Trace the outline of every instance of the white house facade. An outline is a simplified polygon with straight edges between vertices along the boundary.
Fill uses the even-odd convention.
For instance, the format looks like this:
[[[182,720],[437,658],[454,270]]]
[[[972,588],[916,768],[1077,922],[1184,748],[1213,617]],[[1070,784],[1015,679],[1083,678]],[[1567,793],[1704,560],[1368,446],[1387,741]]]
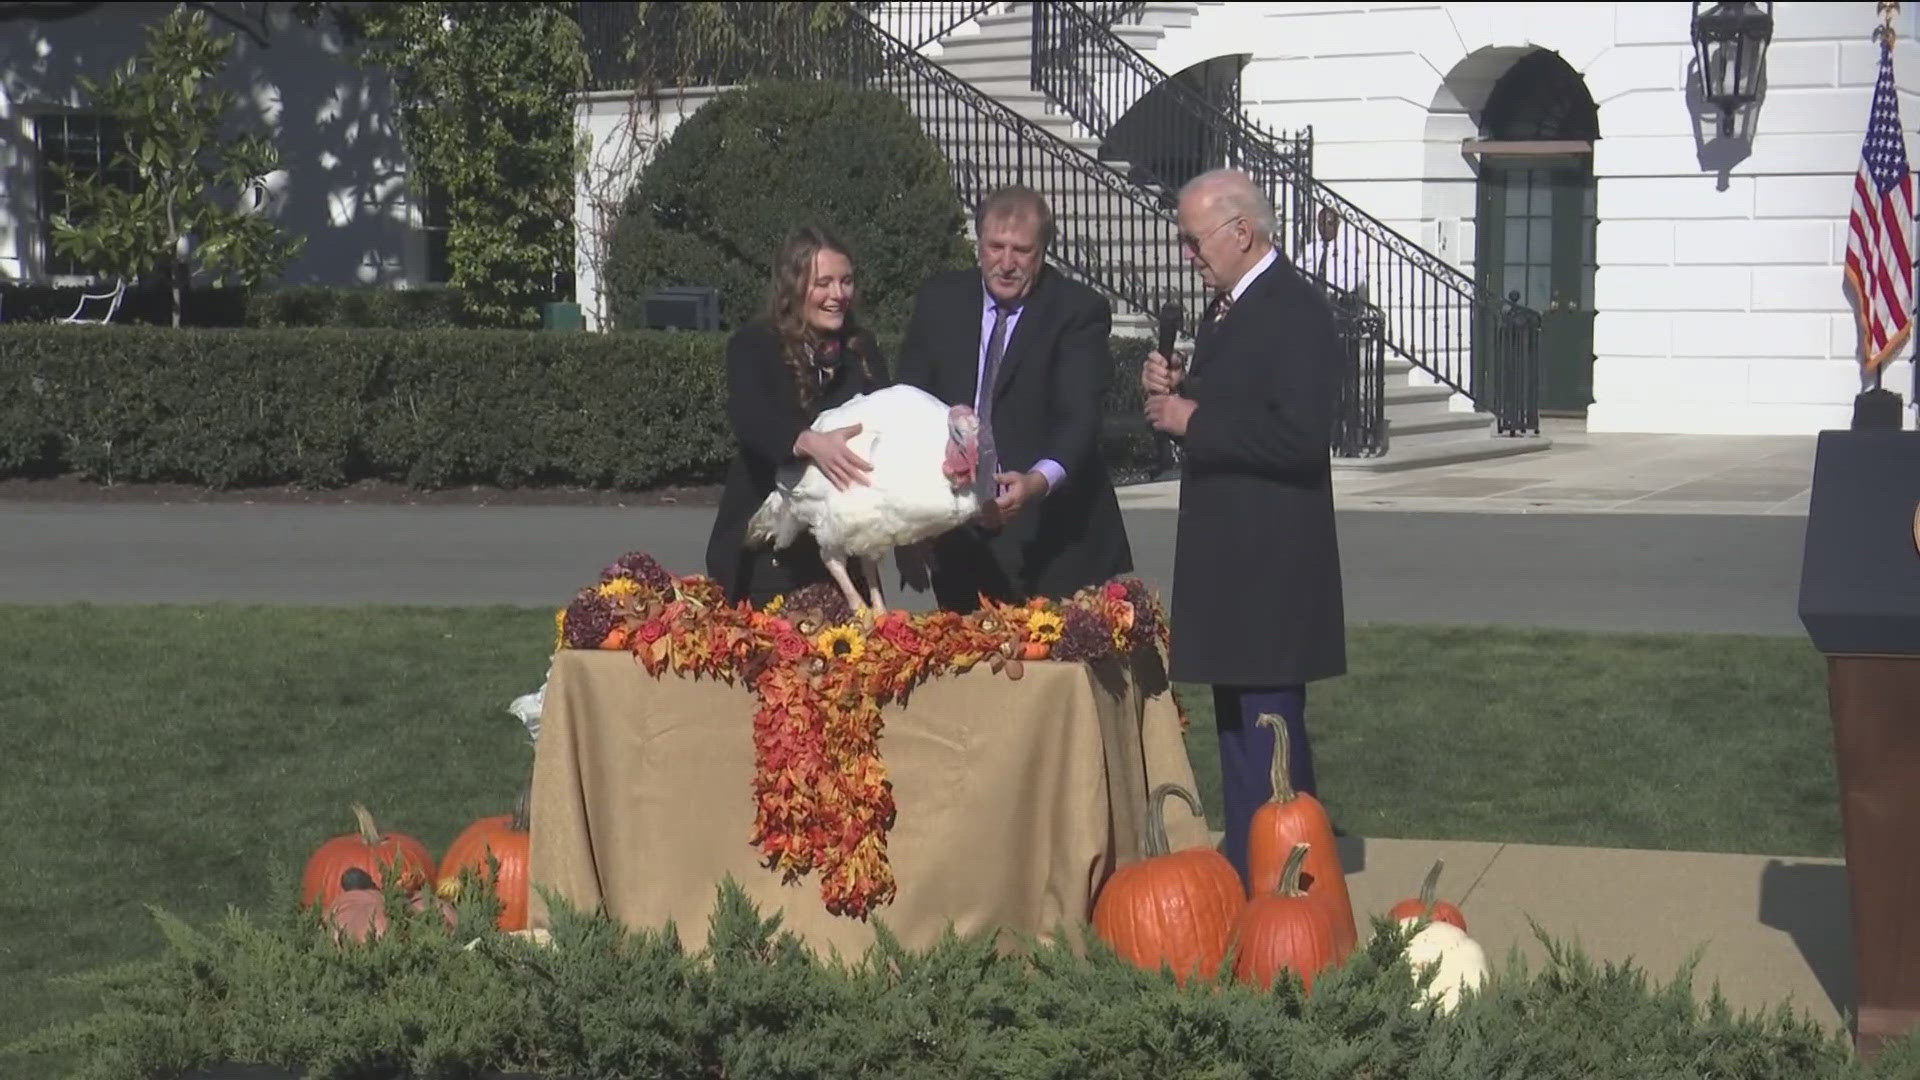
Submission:
[[[1365,214],[1497,296],[1511,297],[1540,316],[1540,410],[1584,417],[1589,431],[1788,435],[1845,426],[1866,379],[1859,328],[1842,270],[1850,208],[1879,61],[1875,3],[1785,2],[1769,5],[1772,27],[1754,102],[1732,113],[1732,133],[1722,134],[1720,110],[1703,99],[1689,3],[1320,3],[1053,4],[1106,12],[1118,34],[1162,75],[1188,81],[1226,65],[1244,118],[1280,134],[1312,128],[1312,176]],[[922,54],[1066,142],[1103,157],[1102,132],[1028,78],[1038,27],[1029,4],[974,5],[977,16],[917,45]],[[1376,303],[1405,307],[1421,287],[1401,284],[1361,238],[1332,277],[1370,279]],[[1895,69],[1906,123],[1918,123],[1915,9],[1896,18]],[[1116,117],[1143,106],[1139,95],[1093,71],[1084,94]],[[606,95],[581,107],[581,126],[603,144],[623,113]],[[916,11],[968,5],[885,4],[874,19],[908,43]],[[1912,398],[1911,345],[1880,371],[1884,385]],[[1394,370],[1411,390],[1440,383],[1417,354]],[[699,94],[666,108],[649,132],[661,137],[703,98]],[[593,272],[582,256],[581,299],[594,316]],[[582,246],[591,245],[593,208],[582,191]],[[1454,413],[1476,408],[1466,394],[1449,395]]]
[[[239,112],[273,134],[284,167],[269,178],[270,202],[264,209],[290,232],[305,238],[304,250],[284,271],[289,284],[408,286],[431,283],[437,277],[430,224],[406,185],[406,157],[393,121],[389,77],[360,67],[330,32],[312,30],[296,21],[290,4],[209,4],[222,17],[213,28],[236,39],[231,61],[218,85],[239,95]],[[63,208],[53,162],[104,170],[113,152],[105,118],[90,108],[80,79],[103,80],[139,53],[147,31],[179,5],[162,1],[94,4],[15,4],[0,23],[0,281],[76,284],[87,280],[51,244],[51,218]]]
[[[1034,4],[885,4],[871,17],[891,38],[994,103],[1066,155],[1111,165],[1121,187],[1140,181],[1115,148],[1131,119],[1160,108],[1142,87],[1177,84],[1266,130],[1311,133],[1311,187],[1281,206],[1291,254],[1343,288],[1358,284],[1388,318],[1388,427],[1402,449],[1410,436],[1493,442],[1504,452],[1528,449],[1529,439],[1487,439],[1495,409],[1473,390],[1488,370],[1480,328],[1462,331],[1463,313],[1510,296],[1537,325],[1540,411],[1582,417],[1591,432],[1806,433],[1846,425],[1864,374],[1858,328],[1842,271],[1849,208],[1878,67],[1874,2],[1776,2],[1758,94],[1722,136],[1717,109],[1704,101],[1691,32],[1696,4],[1657,0],[1637,3],[1165,3],[1044,5],[1102,21],[1151,74],[1146,84],[1114,76],[1113,57],[1068,56],[1085,78],[1069,89],[1036,83]],[[416,287],[437,279],[432,224],[409,188],[384,76],[359,68],[328,35],[293,26],[289,4],[219,4],[263,33],[241,33],[227,83],[275,133],[284,159],[269,212],[307,241],[288,282]],[[48,243],[58,195],[47,165],[100,154],[100,119],[87,110],[78,78],[101,77],[136,53],[142,32],[174,4],[38,5],[85,11],[65,17],[0,20],[0,281],[75,281]],[[628,94],[584,94],[576,124],[591,146],[577,192],[576,294],[591,327],[601,325],[600,227],[658,140],[714,93],[695,89],[635,123]],[[1126,292],[1125,282],[1187,282],[1166,221],[1157,255],[1123,248],[1112,220],[1081,213],[1067,254],[1107,272],[1125,326],[1146,330],[1155,284]],[[1054,174],[994,164],[920,97],[912,106],[949,153],[964,195],[996,182]],[[1919,123],[1920,4],[1898,16],[1895,64],[1905,125]],[[1911,345],[1881,373],[1885,386],[1912,397]],[[1152,217],[1167,185],[1105,195]],[[1332,205],[1349,219],[1331,245],[1316,241],[1314,215]],[[1452,289],[1448,308],[1425,298]]]
[[[1203,5],[1188,28],[1170,33],[1156,57],[1170,71],[1216,55],[1244,52],[1243,107],[1275,128],[1314,127],[1315,175],[1382,220],[1467,269],[1491,251],[1506,261],[1493,278],[1547,318],[1590,319],[1590,403],[1575,392],[1542,406],[1584,413],[1590,431],[1779,434],[1846,426],[1862,377],[1860,337],[1842,272],[1848,216],[1879,60],[1875,3],[1775,3],[1760,100],[1742,111],[1734,137],[1719,136],[1717,110],[1702,103],[1688,2],[1630,3],[1287,3]],[[1529,159],[1474,154],[1470,141],[1504,135],[1486,130],[1509,93],[1577,95],[1584,89],[1598,115],[1590,157],[1571,170],[1592,175],[1578,228],[1540,231],[1541,217],[1488,197],[1490,183],[1551,201]],[[1906,130],[1920,121],[1919,21],[1911,4],[1896,24],[1895,66]],[[1883,372],[1884,384],[1911,399],[1911,361],[1903,358]],[[1577,266],[1578,283],[1554,282],[1556,261]],[[1547,355],[1543,364],[1577,368],[1582,357]],[[1572,242],[1591,246],[1570,260],[1563,249]]]

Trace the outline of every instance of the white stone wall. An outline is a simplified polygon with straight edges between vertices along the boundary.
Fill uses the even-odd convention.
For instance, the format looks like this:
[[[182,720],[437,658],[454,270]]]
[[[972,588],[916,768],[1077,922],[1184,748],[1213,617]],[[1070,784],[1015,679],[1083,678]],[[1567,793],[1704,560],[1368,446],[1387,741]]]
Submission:
[[[340,43],[291,21],[287,4],[222,4],[250,22],[266,9],[272,29],[265,48],[240,33],[222,85],[240,95],[242,107],[270,129],[281,153],[283,169],[270,178],[272,196],[268,211],[292,233],[307,238],[303,253],[287,267],[285,281],[294,284],[412,284],[423,279],[426,252],[405,187],[406,158],[392,118],[389,80],[342,55]],[[115,3],[64,20],[10,20],[0,35],[0,280],[47,281],[42,239],[39,168],[33,124],[49,109],[85,107],[80,77],[102,80],[140,50],[147,26],[165,18],[172,3]]]
[[[1715,433],[1804,433],[1846,424],[1861,380],[1856,331],[1841,271],[1849,203],[1877,67],[1874,3],[1778,2],[1765,97],[1753,114],[1751,143],[1728,155],[1717,142],[1716,114],[1690,104],[1690,5],[1678,2],[1564,3],[1204,3],[1191,29],[1171,32],[1153,59],[1169,72],[1216,55],[1249,54],[1242,94],[1250,112],[1270,127],[1315,129],[1317,175],[1372,214],[1467,270],[1473,257],[1474,164],[1461,153],[1460,140],[1477,134],[1477,112],[1504,68],[1533,48],[1554,49],[1582,74],[1599,108],[1595,398],[1589,430]],[[1920,18],[1909,4],[1896,54],[1904,127],[1920,124]],[[1886,371],[1885,384],[1911,397],[1911,367],[1904,358]]]
[[[576,224],[575,295],[588,330],[600,330],[608,319],[607,301],[601,283],[607,241],[614,219],[628,192],[658,145],[668,138],[679,124],[723,89],[700,87],[663,91],[655,102],[638,101],[632,91],[607,91],[584,95],[575,112],[576,133],[586,147],[586,165],[576,177],[575,220]]]

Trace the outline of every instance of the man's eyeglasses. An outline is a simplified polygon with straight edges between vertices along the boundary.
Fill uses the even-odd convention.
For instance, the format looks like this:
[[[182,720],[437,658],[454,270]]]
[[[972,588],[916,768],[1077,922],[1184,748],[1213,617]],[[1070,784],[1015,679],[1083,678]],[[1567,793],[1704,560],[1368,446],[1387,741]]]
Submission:
[[[1177,234],[1177,239],[1180,245],[1187,250],[1197,252],[1199,248],[1206,240],[1226,226],[1242,219],[1245,215],[1236,215],[1219,223],[1203,237],[1196,238],[1184,232]]]

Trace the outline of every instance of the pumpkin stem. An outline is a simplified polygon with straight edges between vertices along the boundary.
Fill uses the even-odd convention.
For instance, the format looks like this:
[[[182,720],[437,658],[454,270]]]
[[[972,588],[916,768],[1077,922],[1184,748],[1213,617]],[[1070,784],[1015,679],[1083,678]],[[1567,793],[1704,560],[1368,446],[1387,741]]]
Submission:
[[[516,800],[511,825],[512,830],[518,832],[526,832],[529,828],[529,821],[530,787],[523,787]]]
[[[363,805],[358,802],[351,804],[351,809],[358,822],[358,828],[361,840],[370,845],[376,845],[381,842],[382,837],[369,810]]]
[[[1294,800],[1297,795],[1291,783],[1289,766],[1290,756],[1290,743],[1284,720],[1280,715],[1268,713],[1258,716],[1257,725],[1273,728],[1275,735],[1275,748],[1270,770],[1270,779],[1273,793],[1270,802],[1285,803]]]
[[[1149,797],[1149,801],[1146,844],[1148,857],[1166,856],[1171,850],[1163,810],[1163,801],[1168,794],[1177,795],[1197,817],[1202,813],[1193,795],[1178,785],[1171,783],[1164,783],[1155,788]]]
[[[1437,882],[1444,865],[1444,860],[1436,860],[1426,876],[1419,891],[1419,900],[1423,913],[1431,915],[1435,902],[1437,887]]]
[[[1299,881],[1303,866],[1310,849],[1310,844],[1302,842],[1294,845],[1284,866],[1274,895],[1285,897],[1304,897],[1308,894],[1301,889]]]

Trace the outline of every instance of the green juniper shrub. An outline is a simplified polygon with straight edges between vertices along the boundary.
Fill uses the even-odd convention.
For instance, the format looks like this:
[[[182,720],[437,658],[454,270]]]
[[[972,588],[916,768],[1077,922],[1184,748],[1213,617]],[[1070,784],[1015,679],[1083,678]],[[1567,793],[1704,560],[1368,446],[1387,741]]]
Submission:
[[[729,880],[719,888],[706,947],[689,953],[672,927],[632,932],[557,902],[550,946],[494,930],[497,901],[470,875],[455,930],[388,892],[389,933],[365,945],[337,944],[281,870],[272,909],[197,929],[156,911],[168,943],[159,957],[71,981],[99,992],[101,1009],[79,1021],[47,1029],[6,1051],[71,1056],[82,1080],[170,1077],[209,1063],[269,1064],[303,1070],[308,1078],[464,1077],[486,1070],[594,1080],[639,1076],[1096,1078],[1273,1076],[1311,1080],[1484,1080],[1493,1076],[1546,1080],[1841,1080],[1911,1076],[1915,1039],[1896,1044],[1871,1068],[1854,1059],[1843,1038],[1789,1012],[1734,1016],[1716,996],[1697,1004],[1686,970],[1660,984],[1629,964],[1597,964],[1535,928],[1548,956],[1538,971],[1513,954],[1483,992],[1468,993],[1452,1015],[1422,1003],[1427,974],[1410,971],[1401,954],[1410,930],[1376,918],[1368,944],[1318,979],[1311,997],[1289,976],[1265,993],[1222,979],[1178,988],[1168,974],[1134,970],[1097,941],[1077,955],[1064,933],[1003,950],[990,935],[947,936],[926,949],[905,949],[877,919],[877,943],[860,959],[824,960],[763,916]]]
[[[834,231],[853,251],[864,319],[872,328],[905,329],[914,293],[931,273],[972,264],[967,215],[957,200],[947,161],[900,100],[890,93],[815,82],[770,82],[722,94],[677,126],[638,179],[610,236],[605,286],[616,326],[644,327],[644,298],[658,286],[713,286],[719,290],[723,326],[735,327],[757,315],[765,302],[771,260],[786,233],[802,224],[820,224]]]

